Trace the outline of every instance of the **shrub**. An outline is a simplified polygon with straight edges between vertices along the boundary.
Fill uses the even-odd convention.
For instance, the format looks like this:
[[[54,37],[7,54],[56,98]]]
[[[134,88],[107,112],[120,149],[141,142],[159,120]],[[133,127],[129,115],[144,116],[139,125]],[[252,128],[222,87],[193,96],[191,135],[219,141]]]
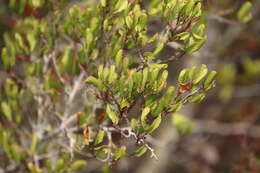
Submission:
[[[152,145],[146,141],[146,137],[154,133],[166,116],[176,113],[186,104],[199,102],[204,99],[206,92],[215,86],[216,71],[208,72],[206,65],[181,70],[176,86],[167,86],[167,80],[168,76],[167,63],[179,59],[186,54],[197,51],[203,45],[207,38],[204,32],[206,28],[204,14],[201,0],[153,0],[146,2],[134,0],[100,0],[99,2],[83,1],[73,3],[66,0],[55,1],[33,0],[9,0],[7,9],[19,16],[13,23],[9,31],[3,34],[4,46],[1,50],[1,71],[3,78],[0,84],[0,108],[1,112],[0,125],[0,143],[3,160],[0,164],[6,171],[39,173],[44,172],[66,172],[75,171],[86,166],[87,160],[95,158],[109,165],[127,155],[139,157],[148,151],[154,159],[158,159]],[[179,114],[173,121],[181,134],[186,134],[192,129],[193,124],[185,125],[189,121]],[[175,49],[172,55],[164,59],[160,58],[161,53],[169,42],[178,42],[181,46]],[[238,18],[245,22],[251,17],[242,17],[247,14],[247,5],[238,13]],[[160,25],[160,29],[154,29],[153,24]]]

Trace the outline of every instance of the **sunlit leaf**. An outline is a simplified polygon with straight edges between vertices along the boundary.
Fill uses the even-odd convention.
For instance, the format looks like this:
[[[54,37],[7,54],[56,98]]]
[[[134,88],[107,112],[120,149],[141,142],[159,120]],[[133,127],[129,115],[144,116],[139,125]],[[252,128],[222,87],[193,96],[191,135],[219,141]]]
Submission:
[[[205,94],[204,93],[200,93],[202,94],[191,96],[188,100],[189,102],[196,103],[200,102],[205,98]]]
[[[128,5],[128,0],[118,0],[116,5],[115,8],[115,12],[113,13],[118,13],[126,9]]]
[[[149,127],[148,126],[146,123],[146,117],[149,113],[150,112],[150,108],[149,107],[145,107],[142,112],[141,117],[141,123],[142,125],[145,129]]]
[[[160,126],[162,119],[161,115],[159,115],[153,122],[150,126],[148,130],[149,133],[151,133]]]
[[[127,147],[123,146],[119,148],[114,152],[114,160],[118,160],[123,157],[125,156],[126,152],[126,148]]]
[[[216,71],[212,71],[212,73],[211,71],[204,83],[204,88],[207,90],[210,86],[215,78],[217,74],[217,72]]]
[[[101,6],[104,7],[106,6],[106,0],[100,0]]]
[[[137,150],[133,152],[133,155],[137,157],[141,157],[142,155],[146,153],[147,149],[147,147],[143,146],[137,149]]]
[[[87,166],[87,162],[84,160],[77,160],[75,161],[69,166],[68,171],[77,171],[86,167]]]
[[[133,118],[133,120],[132,118],[130,123],[132,131],[134,131],[134,133],[137,129],[137,120]]]
[[[3,102],[1,104],[1,108],[3,113],[9,121],[12,121],[12,111],[10,105],[7,104],[9,103]]]
[[[96,78],[92,76],[90,76],[84,81],[86,82],[93,85],[99,89],[102,90],[106,89],[104,87],[104,86],[103,82],[99,79]]]
[[[251,6],[252,8],[252,3],[249,1],[247,1],[242,4],[244,5],[242,5],[237,13],[237,16],[238,20],[242,22],[243,23],[245,23],[251,20],[252,18],[252,14],[250,12]]]
[[[202,64],[198,69],[194,78],[193,79],[193,84],[196,84],[200,82],[206,75],[208,71],[208,69],[206,65],[204,64]]]
[[[119,119],[116,112],[114,112],[110,105],[107,105],[106,110],[106,112],[108,116],[111,120],[113,123],[114,124],[118,124],[119,120]]]
[[[96,137],[94,144],[96,145],[100,144],[103,140],[105,135],[105,131],[103,130],[99,130]]]

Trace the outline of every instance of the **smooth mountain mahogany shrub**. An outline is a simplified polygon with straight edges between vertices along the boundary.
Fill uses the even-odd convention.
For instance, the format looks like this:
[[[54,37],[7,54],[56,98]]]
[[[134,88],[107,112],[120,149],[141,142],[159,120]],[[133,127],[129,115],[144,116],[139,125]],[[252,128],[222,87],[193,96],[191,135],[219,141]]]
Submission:
[[[0,153],[1,157],[0,168],[8,172],[29,172],[34,173],[51,172],[55,173],[76,171],[87,166],[87,160],[96,159],[105,162],[103,170],[123,157],[135,156],[140,157],[147,152],[155,159],[159,159],[153,146],[145,139],[156,131],[167,116],[174,115],[173,123],[182,135],[189,133],[194,125],[185,117],[176,113],[187,104],[200,102],[205,98],[206,92],[216,86],[216,72],[208,70],[205,64],[180,71],[177,83],[173,86],[167,85],[168,74],[167,63],[173,60],[177,60],[186,54],[198,51],[208,38],[205,34],[206,23],[202,0],[152,0],[148,1],[128,0],[73,1],[63,0],[58,1],[46,0],[10,0],[4,3],[9,12],[17,16],[14,21],[9,31],[3,34],[3,45],[1,49],[0,80]],[[251,17],[249,10],[251,5],[248,1],[238,12],[237,17],[242,22],[247,22]],[[161,53],[169,42],[178,42],[181,46],[174,49],[173,55],[162,59]],[[154,26],[155,21],[161,27]]]

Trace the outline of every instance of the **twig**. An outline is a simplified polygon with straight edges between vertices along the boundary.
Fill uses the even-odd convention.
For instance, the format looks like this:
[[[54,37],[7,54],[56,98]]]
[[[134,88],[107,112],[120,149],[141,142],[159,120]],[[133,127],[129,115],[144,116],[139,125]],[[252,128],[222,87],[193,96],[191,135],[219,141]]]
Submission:
[[[65,80],[64,79],[61,75],[57,66],[56,58],[55,57],[53,52],[51,55],[51,56],[55,71],[59,79],[62,83],[63,84],[65,84]]]
[[[59,127],[60,128],[55,129],[52,133],[44,138],[43,141],[45,141],[50,138],[57,135],[58,134],[64,130],[67,129],[67,125],[76,120],[77,116],[77,114],[73,114],[71,115],[69,114],[70,106],[72,103],[75,97],[78,90],[81,89],[84,77],[86,76],[86,72],[82,72],[78,78],[77,78],[69,95],[69,97],[66,103],[64,104],[66,105],[63,117],[62,116],[62,121]]]
[[[228,19],[223,17],[219,15],[212,14],[208,16],[210,17],[209,18],[216,20],[219,22],[233,25],[239,25],[242,23],[236,22],[238,21]]]
[[[260,138],[260,128],[259,126],[255,126],[249,123],[242,122],[236,123],[225,123],[219,122],[212,120],[195,120],[195,121],[197,125],[196,127],[193,131],[193,133],[200,133],[204,132],[207,133],[211,133],[225,136],[232,135],[244,135],[256,138]]]
[[[175,55],[174,55],[169,58],[165,60],[161,60],[163,61],[159,62],[163,64],[168,63],[172,61],[177,60],[184,56],[186,53],[187,52],[181,51],[177,52],[176,51]]]
[[[130,135],[122,135],[124,136],[129,138],[129,137],[133,136],[137,141],[141,143],[150,151],[151,155],[151,156],[149,157],[154,158],[158,161],[159,159],[157,155],[155,153],[154,149],[150,147],[148,143],[143,139],[141,139],[132,131],[131,127],[129,127],[121,129],[125,131],[128,130],[128,134]],[[124,134],[126,133],[122,133],[120,134]]]
[[[112,142],[113,144],[112,139],[112,135],[110,130],[108,129],[110,128],[103,127],[103,129],[106,133],[108,140],[108,146],[111,150],[112,146]],[[107,154],[107,157],[101,161],[105,162],[109,161],[110,163],[112,156],[112,154],[110,150]]]
[[[68,99],[66,103],[66,107],[64,117],[66,119],[68,118],[69,110],[70,105],[71,105],[76,95],[77,91],[81,89],[83,82],[83,78],[87,76],[85,75],[87,75],[85,71],[83,71],[77,79],[76,79],[72,89],[69,95]]]

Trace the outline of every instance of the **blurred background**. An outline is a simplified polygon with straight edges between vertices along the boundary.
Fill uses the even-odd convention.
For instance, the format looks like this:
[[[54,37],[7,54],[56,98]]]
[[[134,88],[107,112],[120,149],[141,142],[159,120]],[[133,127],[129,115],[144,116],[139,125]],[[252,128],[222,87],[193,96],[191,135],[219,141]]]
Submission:
[[[159,157],[159,161],[150,158],[148,153],[145,157],[137,158],[125,158],[113,166],[113,172],[150,173],[241,173],[256,173],[260,172],[260,0],[251,0],[254,5],[252,11],[253,19],[246,24],[241,24],[236,21],[236,11],[244,1],[242,0],[204,0],[204,5],[207,12],[207,19],[208,25],[207,32],[208,40],[204,46],[197,52],[191,55],[187,55],[175,62],[169,64],[170,77],[169,82],[175,84],[177,73],[183,68],[204,63],[208,66],[210,70],[216,70],[218,73],[217,87],[209,92],[205,100],[199,104],[191,104],[185,107],[181,112],[191,122],[195,124],[191,133],[185,136],[180,136],[172,123],[171,117],[164,124],[153,137],[147,139],[154,146]],[[12,29],[15,22],[21,18],[18,14],[8,8],[5,0],[0,0],[0,50],[3,45],[3,33]],[[101,164],[94,161],[84,172],[100,172],[97,171]],[[44,9],[37,12],[32,9],[28,8],[25,15],[33,15],[40,17],[45,13]],[[170,44],[162,56],[167,55],[172,53],[173,49]],[[152,28],[157,29],[160,27],[155,24]]]

